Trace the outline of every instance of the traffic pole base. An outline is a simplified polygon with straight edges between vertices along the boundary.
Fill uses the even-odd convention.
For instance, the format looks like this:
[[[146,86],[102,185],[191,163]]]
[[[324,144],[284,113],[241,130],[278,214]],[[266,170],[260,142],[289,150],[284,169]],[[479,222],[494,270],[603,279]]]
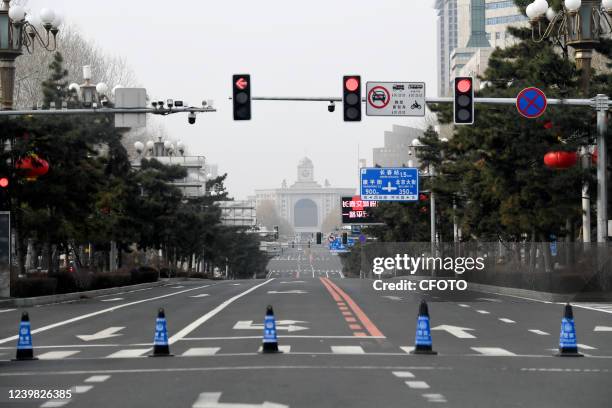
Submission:
[[[555,353],[554,352],[554,356],[559,357],[584,357],[584,355],[580,353],[579,353],[577,348],[573,348],[569,349],[559,349],[559,351]]]
[[[435,351],[433,351],[431,347],[417,347],[412,351],[411,350],[410,354],[419,355],[436,355],[439,354]]]
[[[278,343],[263,343],[262,346],[262,354],[282,353],[283,352],[278,349]]]

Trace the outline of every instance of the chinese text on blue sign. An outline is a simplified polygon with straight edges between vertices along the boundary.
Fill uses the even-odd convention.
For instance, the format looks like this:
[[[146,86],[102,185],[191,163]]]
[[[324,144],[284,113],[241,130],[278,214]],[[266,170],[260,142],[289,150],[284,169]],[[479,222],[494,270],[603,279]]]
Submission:
[[[418,201],[419,189],[419,184],[418,169],[414,168],[361,168],[361,199],[366,200],[389,201]]]

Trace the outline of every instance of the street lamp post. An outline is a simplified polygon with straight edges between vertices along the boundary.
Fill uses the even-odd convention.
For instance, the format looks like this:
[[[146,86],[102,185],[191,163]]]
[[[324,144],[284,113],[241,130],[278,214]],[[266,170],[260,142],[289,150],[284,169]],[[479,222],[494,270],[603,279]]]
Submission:
[[[41,34],[36,26],[39,22],[37,17],[26,13],[25,9],[20,6],[10,6],[10,0],[3,0],[0,9],[0,77],[1,101],[0,110],[12,110],[14,103],[15,71],[15,61],[23,52],[24,46],[30,54],[33,50],[36,42],[48,51],[54,51],[56,47],[56,39],[62,20],[62,15],[49,9],[42,9],[39,15],[42,26],[46,33]]]
[[[572,47],[575,51],[576,67],[581,70],[581,88],[585,97],[589,97],[590,87],[592,56],[592,52],[602,36],[612,32],[612,0],[565,0],[559,12],[548,6],[548,2],[544,0],[536,0],[527,6],[526,12],[532,26],[532,37],[535,42],[540,42],[548,38],[564,47]],[[609,108],[609,98],[605,95],[596,95],[595,100],[597,115],[597,128],[598,132],[597,141],[598,156],[597,169],[598,190],[597,207],[597,243],[606,242],[608,233],[607,226],[607,144],[606,140],[607,126],[607,112]],[[588,217],[584,217],[584,223]]]

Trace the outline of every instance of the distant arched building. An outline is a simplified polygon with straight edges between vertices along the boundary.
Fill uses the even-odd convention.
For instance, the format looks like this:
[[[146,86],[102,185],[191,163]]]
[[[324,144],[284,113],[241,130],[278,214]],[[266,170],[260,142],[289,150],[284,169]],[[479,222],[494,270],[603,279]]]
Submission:
[[[324,187],[314,180],[314,166],[311,160],[305,157],[299,163],[297,167],[297,181],[288,188],[285,180],[279,189],[255,190],[257,207],[263,201],[270,201],[274,202],[279,215],[286,220],[294,229],[296,233],[312,233],[321,231],[322,224],[327,216],[334,210],[340,210],[341,196],[352,196],[356,193],[354,188],[333,188],[326,179]]]

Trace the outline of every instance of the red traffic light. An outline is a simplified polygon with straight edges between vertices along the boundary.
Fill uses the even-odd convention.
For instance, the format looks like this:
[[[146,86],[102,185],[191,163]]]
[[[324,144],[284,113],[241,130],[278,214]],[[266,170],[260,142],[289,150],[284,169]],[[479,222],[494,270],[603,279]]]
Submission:
[[[360,82],[357,78],[353,77],[349,77],[351,78],[346,79],[345,84],[346,89],[349,91],[353,92],[357,90],[359,88]]]
[[[3,178],[0,178],[0,187],[3,188],[7,188],[9,185],[9,179],[5,177],[1,177]]]
[[[457,82],[457,90],[462,93],[466,93],[470,91],[472,87],[472,81],[469,79],[463,79]]]

